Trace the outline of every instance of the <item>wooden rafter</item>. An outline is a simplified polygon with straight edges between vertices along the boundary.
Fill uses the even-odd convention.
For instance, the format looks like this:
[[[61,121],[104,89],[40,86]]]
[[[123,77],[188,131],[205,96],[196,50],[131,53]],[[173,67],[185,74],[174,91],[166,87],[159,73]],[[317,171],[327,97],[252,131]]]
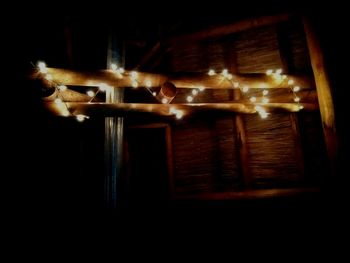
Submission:
[[[158,87],[166,81],[171,81],[177,88],[196,88],[201,87],[215,89],[224,89],[233,88],[233,83],[236,82],[241,86],[247,85],[251,88],[267,89],[270,88],[289,88],[286,81],[276,81],[271,77],[267,76],[264,74],[247,74],[233,75],[232,80],[225,79],[220,73],[214,76],[209,76],[206,74],[185,74],[173,76],[168,76],[157,74],[138,72],[137,82],[139,86],[145,86],[147,81],[151,81],[151,87]],[[80,71],[54,68],[47,68],[48,74],[52,75],[52,80],[59,84],[77,86],[95,87],[103,83],[114,87],[118,87],[122,88],[127,87],[132,87],[132,81],[129,70],[122,75],[109,70],[103,70],[92,72],[84,72]],[[288,75],[288,79],[293,79],[295,84],[299,86],[303,89],[314,89],[314,82],[311,76]],[[31,77],[34,78],[43,77],[43,75],[34,70]]]

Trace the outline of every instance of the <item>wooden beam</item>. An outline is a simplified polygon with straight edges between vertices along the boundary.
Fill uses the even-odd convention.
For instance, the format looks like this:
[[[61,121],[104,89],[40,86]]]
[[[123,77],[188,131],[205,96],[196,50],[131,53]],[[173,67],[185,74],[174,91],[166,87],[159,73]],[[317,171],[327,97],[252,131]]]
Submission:
[[[320,43],[314,30],[312,24],[305,16],[303,20],[304,24],[304,28],[306,35],[307,43],[310,55],[311,63],[313,71],[316,84],[316,88],[318,95],[318,99],[320,110],[324,135],[327,151],[329,162],[330,174],[335,176],[336,172],[336,163],[338,148],[338,141],[336,131],[335,119],[335,115],[330,82],[329,79],[328,74],[326,70],[324,58]]]
[[[67,102],[58,104],[54,102],[46,102],[45,106],[56,115],[63,115],[61,110],[68,108],[73,115],[82,114],[93,116],[124,116],[135,113],[150,113],[165,116],[173,116],[174,114],[170,112],[170,109],[176,109],[183,112],[184,116],[196,113],[203,113],[215,111],[216,112],[235,112],[247,114],[252,114],[256,113],[255,104],[265,108],[267,112],[295,112],[300,110],[298,103],[269,103],[265,104],[261,103],[252,104],[236,103],[205,103],[183,104],[153,104],[131,103],[93,103]],[[318,105],[302,103],[303,111],[311,111],[318,110]]]
[[[200,200],[205,201],[226,200],[237,200],[258,199],[267,198],[286,197],[290,197],[303,195],[308,194],[316,194],[320,193],[320,188],[300,188],[296,189],[292,188],[293,189],[274,189],[252,190],[232,192],[208,193],[197,194],[193,195],[181,195],[179,194],[174,196],[174,200]]]
[[[269,16],[265,16],[257,18],[252,19],[248,19],[232,23],[232,24],[223,25],[211,28],[201,31],[190,34],[182,35],[169,38],[166,42],[169,43],[199,41],[210,38],[214,38],[221,37],[231,34],[260,27],[272,25],[285,21],[290,19],[291,15],[287,14],[280,14],[282,15]]]
[[[177,88],[197,88],[200,86],[205,88],[218,89],[224,89],[233,88],[233,83],[238,82],[240,86],[248,85],[251,88],[265,89],[270,88],[290,88],[286,81],[279,82],[270,77],[265,74],[249,74],[233,75],[231,80],[226,79],[220,74],[213,76],[209,76],[206,74],[185,74],[169,76],[158,74],[154,74],[142,72],[138,72],[137,82],[139,86],[146,86],[146,82],[150,81],[151,83],[150,87],[158,87],[166,81],[171,81]],[[80,71],[54,68],[47,68],[48,73],[53,77],[52,81],[59,84],[77,86],[96,87],[103,83],[104,83],[110,86],[122,88],[125,87],[132,87],[131,71],[127,71],[122,75],[114,72],[111,70],[103,70],[91,72],[84,72]],[[304,76],[289,75],[287,79],[293,79],[296,85],[297,85],[304,89],[314,89],[314,81],[312,77]],[[33,78],[44,78],[44,75],[36,71],[34,71],[31,76]]]

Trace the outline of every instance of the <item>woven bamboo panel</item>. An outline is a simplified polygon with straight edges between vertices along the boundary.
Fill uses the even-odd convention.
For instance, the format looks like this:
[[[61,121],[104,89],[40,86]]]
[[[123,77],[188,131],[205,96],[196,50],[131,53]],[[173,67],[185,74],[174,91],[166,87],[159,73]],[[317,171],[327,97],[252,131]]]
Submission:
[[[274,26],[270,26],[247,31],[237,34],[235,43],[235,47],[237,59],[237,65],[239,73],[264,73],[268,69],[272,69],[281,68],[281,62],[278,48],[278,44],[276,30]]]
[[[300,177],[298,173],[295,155],[295,142],[293,136],[291,122],[288,114],[270,114],[267,119],[261,119],[257,113],[253,115],[244,115],[250,159],[250,167],[253,180],[253,185],[258,188],[286,187],[293,186],[300,181]]]
[[[234,126],[231,116],[215,122],[206,120],[194,120],[174,126],[172,135],[173,139],[174,159],[174,166],[175,170],[174,177],[175,193],[179,194],[183,193],[212,192],[237,188],[239,183],[237,151],[236,152],[234,133]]]

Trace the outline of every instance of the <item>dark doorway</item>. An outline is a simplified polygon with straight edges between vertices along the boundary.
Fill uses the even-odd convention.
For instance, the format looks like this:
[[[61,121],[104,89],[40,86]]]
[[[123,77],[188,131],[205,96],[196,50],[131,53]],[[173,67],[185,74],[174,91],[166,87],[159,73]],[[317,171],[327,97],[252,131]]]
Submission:
[[[169,183],[169,177],[167,137],[168,136],[166,127],[151,127],[141,127],[129,128],[126,133],[128,157],[128,171],[126,200],[129,207],[146,209],[153,208],[164,208],[167,203],[169,193],[168,189]]]

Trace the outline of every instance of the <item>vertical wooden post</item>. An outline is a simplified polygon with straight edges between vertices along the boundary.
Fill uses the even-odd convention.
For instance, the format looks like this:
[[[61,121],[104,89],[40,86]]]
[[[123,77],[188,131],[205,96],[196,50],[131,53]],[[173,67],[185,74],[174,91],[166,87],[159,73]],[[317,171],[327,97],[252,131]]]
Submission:
[[[287,38],[286,32],[289,32],[284,28],[284,24],[276,24],[276,32],[279,50],[280,59],[281,59],[282,68],[284,73],[290,73],[294,70],[294,65],[292,59],[292,51]],[[301,140],[300,135],[298,118],[296,113],[290,113],[290,119],[292,127],[293,137],[295,144],[295,158],[298,171],[301,177],[304,177],[305,171],[305,167]]]
[[[324,58],[320,43],[315,32],[311,22],[308,18],[304,17],[303,20],[307,43],[309,51],[311,63],[315,81],[322,123],[323,130],[328,157],[329,163],[330,175],[332,176],[336,175],[336,164],[338,147],[338,143],[336,131],[334,107],[333,102],[330,83],[327,71],[326,71]]]
[[[105,117],[105,157],[106,171],[104,188],[105,200],[105,206],[108,208],[116,208],[118,199],[118,185],[122,170],[121,168],[122,164],[123,150],[123,134],[124,132],[123,117]],[[106,103],[118,103],[123,102],[123,97],[124,93],[123,89],[113,87],[106,90]],[[115,40],[111,34],[108,51],[107,62],[107,68],[118,59],[118,48]],[[120,63],[119,66],[123,66]]]

